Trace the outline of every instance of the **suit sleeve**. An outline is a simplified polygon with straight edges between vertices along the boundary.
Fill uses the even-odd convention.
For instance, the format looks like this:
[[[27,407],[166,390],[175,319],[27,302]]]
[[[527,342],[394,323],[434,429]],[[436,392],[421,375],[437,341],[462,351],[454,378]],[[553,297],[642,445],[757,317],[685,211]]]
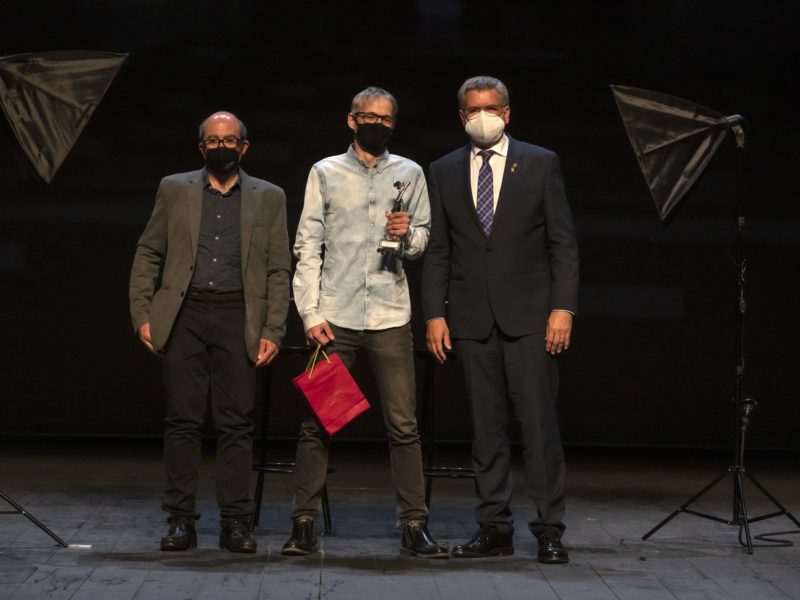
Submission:
[[[566,196],[564,183],[559,164],[558,156],[553,154],[548,169],[544,201],[544,208],[551,273],[551,287],[550,308],[567,310],[573,313],[577,313],[579,271],[579,262],[577,244],[573,220]]]
[[[269,340],[280,346],[285,334],[290,296],[289,287],[291,264],[286,213],[286,200],[283,190],[277,192],[278,199],[270,217],[270,229],[267,250],[267,310],[266,321],[262,329],[261,338]]]
[[[129,300],[131,317],[134,331],[138,331],[139,327],[150,320],[150,308],[163,267],[167,249],[167,235],[168,227],[165,184],[162,180],[157,193],[154,208],[147,224],[138,241],[132,265],[129,286]]]
[[[432,319],[446,316],[446,304],[450,267],[450,247],[449,224],[443,207],[436,168],[432,165],[429,172],[429,193],[431,212],[431,223],[430,236],[427,251],[423,259],[422,282],[422,297],[423,317],[426,322]]]

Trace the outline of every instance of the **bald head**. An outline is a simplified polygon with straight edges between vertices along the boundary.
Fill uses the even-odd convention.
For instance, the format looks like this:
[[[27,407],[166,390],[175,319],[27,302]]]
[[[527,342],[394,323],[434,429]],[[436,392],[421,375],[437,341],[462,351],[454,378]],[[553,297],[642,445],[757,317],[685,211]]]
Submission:
[[[234,114],[226,111],[218,111],[207,117],[199,126],[199,140],[201,141],[213,133],[211,130],[222,130],[230,132],[233,135],[243,140],[247,138],[247,129],[244,123]]]

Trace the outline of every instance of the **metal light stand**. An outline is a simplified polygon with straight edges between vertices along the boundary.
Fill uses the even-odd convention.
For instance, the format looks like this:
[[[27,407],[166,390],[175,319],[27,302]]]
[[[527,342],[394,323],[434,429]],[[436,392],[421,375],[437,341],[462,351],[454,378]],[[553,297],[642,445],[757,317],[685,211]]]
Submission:
[[[735,439],[735,463],[728,468],[643,536],[642,540],[646,540],[680,513],[685,513],[731,525],[738,525],[740,529],[739,543],[747,548],[749,554],[753,554],[753,545],[749,524],[785,514],[800,529],[800,522],[761,484],[745,469],[744,460],[745,438],[752,413],[758,403],[753,399],[744,397],[744,376],[745,372],[744,351],[744,320],[746,312],[745,287],[746,261],[743,256],[743,245],[745,222],[742,207],[741,186],[744,144],[744,130],[741,124],[736,123],[731,128],[736,136],[737,152],[737,180],[736,184],[737,224],[735,255],[737,270],[736,355],[736,364],[734,393],[736,438]],[[731,519],[727,519],[688,508],[729,474],[733,476],[733,498]],[[749,517],[744,493],[743,476],[753,483],[779,510],[774,512],[755,517]],[[742,542],[742,530],[746,541]]]
[[[63,539],[58,536],[46,526],[5,493],[0,489],[0,497],[13,507],[14,511],[0,511],[0,514],[19,514],[27,518],[48,535],[62,548],[67,548],[68,544]]]

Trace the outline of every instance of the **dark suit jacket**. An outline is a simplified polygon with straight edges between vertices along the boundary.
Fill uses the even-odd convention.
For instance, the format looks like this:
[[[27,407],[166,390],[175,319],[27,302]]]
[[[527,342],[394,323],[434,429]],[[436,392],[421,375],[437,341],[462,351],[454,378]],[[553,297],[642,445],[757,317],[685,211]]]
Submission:
[[[482,339],[488,336],[494,323],[506,334],[515,337],[544,331],[550,311],[555,308],[576,312],[578,287],[578,253],[571,213],[566,198],[557,155],[541,147],[517,141],[509,136],[509,150],[491,233],[488,240],[480,226],[470,188],[470,146],[461,148],[434,162],[429,171],[429,189],[432,217],[431,237],[423,265],[422,294],[424,319],[446,316],[453,338]]]
[[[151,217],[138,242],[131,272],[129,292],[132,322],[136,332],[143,323],[150,322],[152,343],[157,352],[162,352],[189,287],[196,258],[202,211],[203,185],[203,170],[167,176],[161,181]],[[289,299],[290,254],[286,221],[285,195],[282,189],[266,181],[250,177],[240,169],[241,201],[241,252],[245,315],[244,339],[250,359],[256,360],[260,338],[268,339],[279,345],[284,335]]]

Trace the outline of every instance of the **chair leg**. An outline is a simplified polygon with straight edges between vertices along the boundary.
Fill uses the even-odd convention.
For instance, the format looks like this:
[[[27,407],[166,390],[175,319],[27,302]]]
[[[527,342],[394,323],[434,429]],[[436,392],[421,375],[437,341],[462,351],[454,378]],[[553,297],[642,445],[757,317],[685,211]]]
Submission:
[[[257,482],[254,495],[254,503],[253,510],[250,521],[250,529],[253,530],[259,525],[262,500],[265,473],[263,471],[259,471],[257,478]]]
[[[330,508],[327,490],[327,485],[324,485],[322,489],[322,506],[323,512],[324,530],[327,535],[331,534],[332,529],[331,524],[331,519]]]
[[[425,503],[427,508],[430,509],[430,505],[432,489],[433,478],[430,476],[425,476]]]

